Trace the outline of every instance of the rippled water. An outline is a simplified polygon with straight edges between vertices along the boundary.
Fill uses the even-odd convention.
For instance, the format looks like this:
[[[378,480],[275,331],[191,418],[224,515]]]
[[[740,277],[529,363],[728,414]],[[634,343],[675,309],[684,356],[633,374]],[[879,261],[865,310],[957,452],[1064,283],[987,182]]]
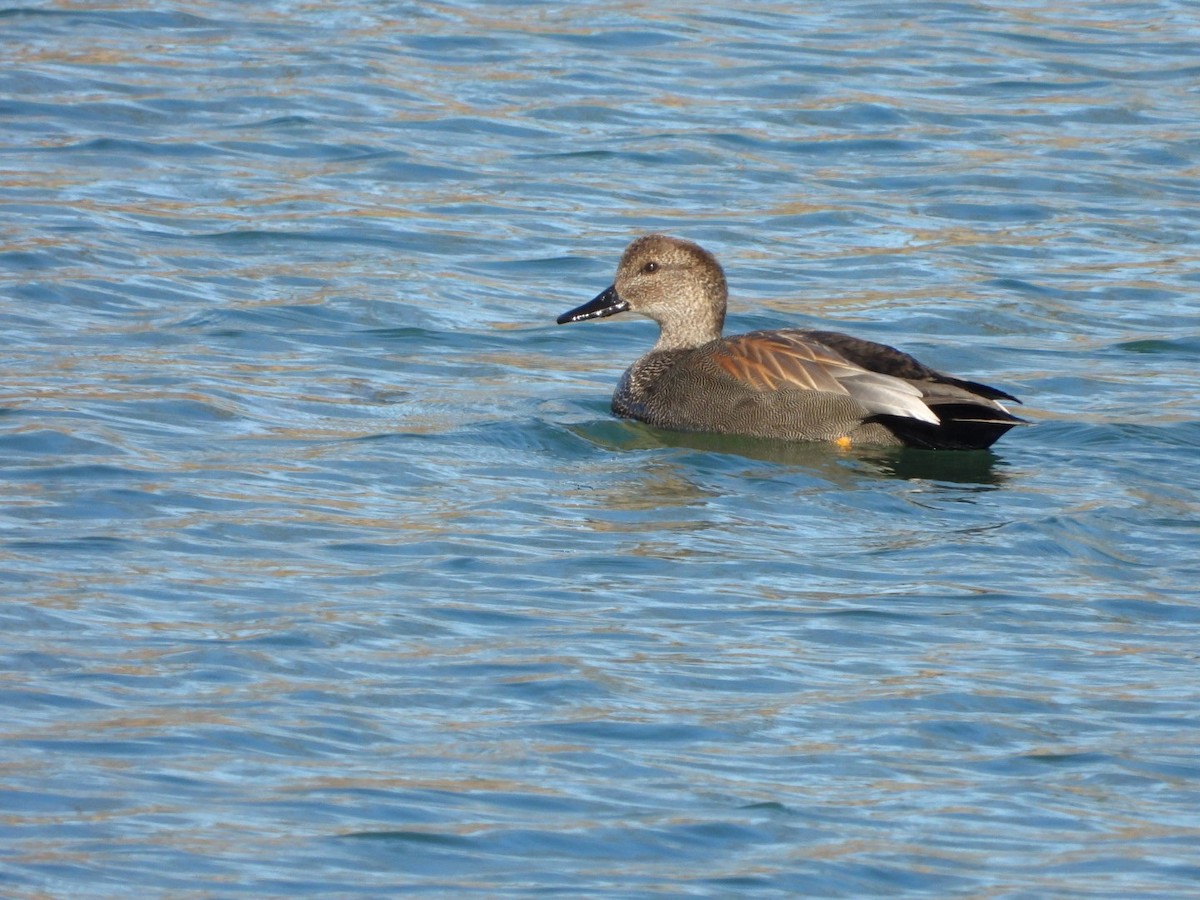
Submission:
[[[0,9],[0,257],[3,624],[0,885],[5,896],[441,895],[1180,896],[1200,893],[1200,683],[1197,676],[1200,210],[1200,12],[1189,2],[634,5],[279,3],[44,3]],[[934,365],[1017,393],[1036,426],[1009,434],[991,453],[845,452],[663,434],[610,417],[607,402],[620,371],[654,339],[650,323],[620,320],[557,328],[553,317],[606,287],[625,242],[653,229],[701,241],[724,261],[734,296],[731,330],[805,324],[897,343]]]

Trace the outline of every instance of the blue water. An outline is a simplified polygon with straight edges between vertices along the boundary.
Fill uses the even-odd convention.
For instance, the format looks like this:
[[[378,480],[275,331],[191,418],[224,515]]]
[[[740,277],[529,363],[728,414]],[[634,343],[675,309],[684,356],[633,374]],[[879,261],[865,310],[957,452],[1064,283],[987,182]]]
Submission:
[[[1200,415],[1200,62],[1200,13],[1192,2],[910,2],[666,4],[130,3],[35,2],[0,9],[0,628],[0,893],[7,897],[388,895],[1200,897]],[[611,418],[607,400],[623,368],[653,342],[653,325],[624,318],[558,328],[553,318],[607,287],[624,244],[651,229],[698,240],[724,261],[734,298],[728,327],[829,327],[896,344],[933,365],[1016,393],[1034,426],[1009,433],[990,453],[852,452],[667,434]]]

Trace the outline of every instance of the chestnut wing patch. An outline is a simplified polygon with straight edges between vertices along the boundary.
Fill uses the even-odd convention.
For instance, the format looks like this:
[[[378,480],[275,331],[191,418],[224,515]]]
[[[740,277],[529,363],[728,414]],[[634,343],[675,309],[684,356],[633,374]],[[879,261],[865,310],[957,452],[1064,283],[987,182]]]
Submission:
[[[724,340],[716,350],[713,359],[728,375],[747,386],[760,391],[797,390],[810,390],[846,394],[846,388],[838,382],[835,373],[851,374],[862,369],[820,343],[805,340],[802,334],[793,335],[786,332],[751,332]]]

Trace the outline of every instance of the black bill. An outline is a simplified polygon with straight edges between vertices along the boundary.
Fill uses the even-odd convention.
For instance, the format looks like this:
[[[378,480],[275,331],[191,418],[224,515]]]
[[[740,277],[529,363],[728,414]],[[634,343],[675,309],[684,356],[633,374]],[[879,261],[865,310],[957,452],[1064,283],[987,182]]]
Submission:
[[[557,324],[565,324],[614,315],[629,310],[629,304],[618,296],[615,285],[608,288],[592,300],[557,317]]]

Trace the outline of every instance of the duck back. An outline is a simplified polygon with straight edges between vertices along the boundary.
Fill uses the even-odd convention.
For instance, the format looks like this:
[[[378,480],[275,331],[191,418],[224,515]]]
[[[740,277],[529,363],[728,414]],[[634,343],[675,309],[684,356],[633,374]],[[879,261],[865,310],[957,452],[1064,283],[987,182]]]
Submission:
[[[747,435],[791,441],[829,441],[847,438],[856,443],[941,449],[978,449],[987,447],[1022,420],[1003,409],[998,399],[1016,400],[1001,390],[943,375],[897,349],[834,332],[786,330],[753,333],[715,340],[694,349],[647,353],[625,372],[613,396],[614,413],[665,429]]]

